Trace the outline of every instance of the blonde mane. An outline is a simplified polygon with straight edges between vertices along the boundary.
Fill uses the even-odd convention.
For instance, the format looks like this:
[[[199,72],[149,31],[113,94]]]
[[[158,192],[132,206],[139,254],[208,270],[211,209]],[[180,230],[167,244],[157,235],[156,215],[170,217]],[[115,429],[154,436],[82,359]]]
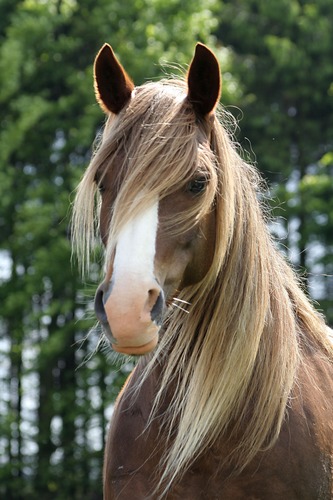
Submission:
[[[316,346],[328,360],[333,360],[333,349],[324,320],[315,310],[303,292],[296,276],[277,249],[269,233],[258,197],[260,178],[255,168],[241,159],[226,128],[220,124],[229,120],[227,113],[220,111],[220,120],[216,116],[209,122],[198,123],[190,103],[186,99],[185,82],[162,81],[138,87],[128,106],[118,115],[108,119],[102,140],[78,188],[74,209],[73,227],[74,245],[86,269],[94,245],[99,219],[98,184],[102,184],[108,168],[114,168],[116,178],[115,201],[110,214],[110,226],[106,260],[112,256],[117,235],[123,224],[158,198],[166,196],[188,182],[194,171],[203,166],[210,174],[210,187],[199,205],[173,222],[180,232],[213,208],[216,213],[216,230],[215,253],[210,270],[199,284],[184,289],[178,297],[190,304],[189,315],[178,309],[171,309],[166,317],[158,348],[148,363],[145,377],[156,363],[163,363],[163,373],[153,406],[151,418],[155,417],[168,388],[176,385],[165,420],[170,436],[170,445],[162,465],[162,482],[167,486],[190,466],[197,456],[222,436],[226,436],[233,449],[230,460],[238,470],[244,468],[258,452],[271,446],[278,437],[304,351]]]

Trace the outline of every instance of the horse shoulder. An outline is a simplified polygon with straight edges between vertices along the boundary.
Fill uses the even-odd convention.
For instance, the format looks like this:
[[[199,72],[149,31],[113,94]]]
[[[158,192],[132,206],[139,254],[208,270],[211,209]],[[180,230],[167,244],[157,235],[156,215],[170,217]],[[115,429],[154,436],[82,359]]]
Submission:
[[[239,474],[233,474],[232,466],[221,466],[233,445],[222,438],[202,456],[195,463],[175,488],[171,498],[191,498],[195,499],[214,498],[222,498],[226,500],[279,500],[283,499],[294,500],[329,500],[333,498],[333,366],[317,351],[308,351],[300,365],[297,378],[279,437],[276,443],[271,449],[259,453],[247,467]]]
[[[280,435],[276,445],[256,459],[248,470],[253,472],[251,483],[257,482],[258,491],[263,494],[259,498],[281,498],[309,500],[328,500],[333,498],[333,484],[332,480],[333,464],[333,365],[318,351],[309,349],[303,355]]]
[[[286,484],[290,491],[291,499],[293,491],[295,498],[325,500],[333,499],[333,373],[333,366],[319,350],[309,348],[304,350],[303,355],[287,410],[284,423],[278,440],[275,446],[267,455],[267,470],[269,466],[269,456],[272,462],[272,470],[279,482]]]

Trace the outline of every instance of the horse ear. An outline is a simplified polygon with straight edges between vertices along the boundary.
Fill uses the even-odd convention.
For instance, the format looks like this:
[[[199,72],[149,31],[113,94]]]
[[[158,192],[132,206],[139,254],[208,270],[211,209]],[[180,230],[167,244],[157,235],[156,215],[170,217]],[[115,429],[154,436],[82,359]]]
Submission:
[[[134,84],[122,66],[117,59],[110,45],[104,44],[97,55],[95,60],[94,69],[94,86],[97,100],[104,111],[118,114],[129,100],[131,96],[131,93],[134,88]]]
[[[195,53],[189,69],[187,78],[188,86],[188,98],[192,104],[197,115],[201,117],[205,117],[212,113],[219,99],[221,90],[221,77],[219,64],[215,56],[205,45],[198,43],[196,46]]]

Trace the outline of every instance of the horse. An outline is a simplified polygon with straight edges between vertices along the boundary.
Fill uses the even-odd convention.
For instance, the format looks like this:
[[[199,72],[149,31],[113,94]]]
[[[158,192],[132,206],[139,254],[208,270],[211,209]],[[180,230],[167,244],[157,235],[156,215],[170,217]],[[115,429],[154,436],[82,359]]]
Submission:
[[[95,313],[114,352],[137,357],[137,363],[117,399],[106,443],[104,463],[104,496],[105,500],[192,499],[329,500],[333,494],[333,355],[332,332],[309,300],[298,277],[270,234],[263,194],[262,178],[256,167],[243,159],[232,133],[230,113],[220,105],[221,79],[219,63],[213,52],[203,44],[197,44],[192,61],[183,77],[169,77],[135,86],[109,45],[105,43],[96,57],[94,67],[94,84],[97,100],[107,117],[100,142],[78,186],[74,204],[73,225],[74,246],[84,269],[88,270],[90,255],[98,238],[104,246],[105,262],[104,277],[95,294]]]

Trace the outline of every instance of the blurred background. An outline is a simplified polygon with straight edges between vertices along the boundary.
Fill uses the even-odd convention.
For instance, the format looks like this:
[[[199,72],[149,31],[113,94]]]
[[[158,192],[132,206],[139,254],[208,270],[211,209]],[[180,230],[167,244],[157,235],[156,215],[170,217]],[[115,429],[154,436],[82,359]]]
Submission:
[[[0,497],[6,499],[102,499],[102,463],[105,435],[114,399],[132,365],[130,361],[116,367],[107,351],[99,348],[98,333],[87,334],[94,323],[91,302],[99,277],[99,260],[95,263],[86,282],[82,282],[71,254],[68,232],[73,192],[89,160],[95,135],[103,125],[104,118],[94,98],[92,83],[92,66],[95,54],[105,41],[111,44],[137,85],[190,63],[196,41],[207,43],[219,57],[223,74],[223,103],[237,119],[240,127],[236,134],[247,159],[256,163],[268,182],[267,192],[275,219],[271,228],[282,248],[303,277],[305,288],[333,325],[333,5],[331,0],[132,0],[0,0]],[[173,68],[163,66],[166,62],[175,63]]]

